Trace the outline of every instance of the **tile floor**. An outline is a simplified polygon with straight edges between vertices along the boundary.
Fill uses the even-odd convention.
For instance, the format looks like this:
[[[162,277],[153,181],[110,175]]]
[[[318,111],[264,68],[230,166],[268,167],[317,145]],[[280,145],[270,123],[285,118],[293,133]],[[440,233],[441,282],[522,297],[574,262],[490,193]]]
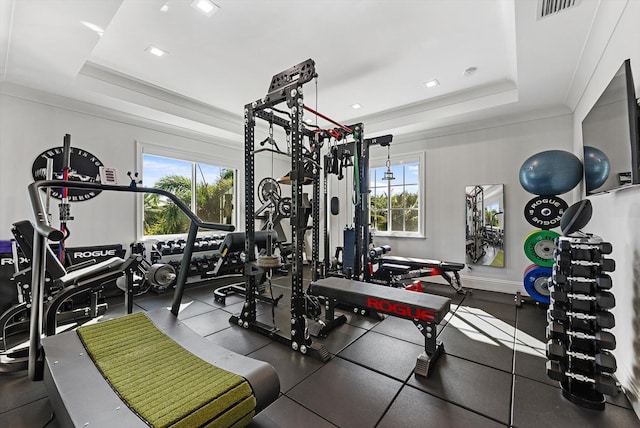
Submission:
[[[334,357],[329,362],[323,363],[290,351],[285,346],[254,333],[229,324],[229,316],[240,309],[243,301],[240,296],[229,296],[225,307],[214,301],[211,285],[187,289],[179,317],[191,328],[208,339],[235,352],[272,363],[280,376],[281,395],[274,403],[257,415],[250,426],[263,428],[272,427],[464,427],[640,427],[640,422],[623,395],[609,399],[604,411],[587,410],[564,400],[557,384],[546,377],[544,350],[546,317],[544,308],[528,303],[517,309],[512,296],[476,290],[465,297],[442,285],[429,285],[429,291],[452,298],[451,312],[439,327],[439,339],[444,342],[445,352],[436,363],[428,379],[414,376],[415,359],[424,347],[424,338],[410,321],[394,318],[378,321],[348,313],[348,322],[321,341]],[[0,375],[0,428],[58,427],[42,383],[28,381],[24,373]],[[267,324],[285,325],[288,321],[288,278],[275,278],[273,293],[286,295],[273,313],[269,305],[259,303],[259,319]],[[171,295],[156,296],[149,294],[136,299],[135,310],[142,311],[170,305]],[[125,314],[123,305],[113,301],[107,315],[113,317]]]

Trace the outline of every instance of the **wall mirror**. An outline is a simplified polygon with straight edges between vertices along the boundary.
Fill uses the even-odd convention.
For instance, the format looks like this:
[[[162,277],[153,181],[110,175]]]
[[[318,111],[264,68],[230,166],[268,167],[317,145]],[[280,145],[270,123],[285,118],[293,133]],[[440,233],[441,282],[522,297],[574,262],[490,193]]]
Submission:
[[[491,185],[476,185],[466,186],[466,229],[465,233],[466,241],[466,264],[471,265],[480,265],[498,267],[504,267],[504,223],[505,219],[504,200],[504,184],[493,184]]]

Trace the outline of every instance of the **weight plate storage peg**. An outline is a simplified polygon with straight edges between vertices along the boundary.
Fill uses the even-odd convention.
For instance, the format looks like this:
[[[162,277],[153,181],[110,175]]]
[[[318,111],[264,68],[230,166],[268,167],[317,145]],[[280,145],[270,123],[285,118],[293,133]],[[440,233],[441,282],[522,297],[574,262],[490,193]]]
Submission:
[[[561,218],[568,205],[563,199],[553,196],[538,196],[528,201],[524,209],[524,218],[533,226],[545,230],[552,229],[559,226]]]
[[[554,261],[555,239],[561,236],[557,233],[549,230],[540,230],[529,233],[526,237],[524,243],[524,251],[527,257],[534,263],[540,266],[547,267],[553,266]]]
[[[525,289],[530,296],[535,300],[541,303],[549,305],[550,301],[550,292],[548,286],[549,279],[552,275],[552,269],[548,267],[537,266],[533,268],[529,267],[525,270],[524,280],[523,281]]]

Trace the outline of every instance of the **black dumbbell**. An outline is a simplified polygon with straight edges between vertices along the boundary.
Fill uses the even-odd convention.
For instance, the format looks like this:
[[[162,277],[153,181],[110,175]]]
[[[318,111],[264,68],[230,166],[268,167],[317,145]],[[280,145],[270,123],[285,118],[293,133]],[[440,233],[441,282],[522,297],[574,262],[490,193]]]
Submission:
[[[571,250],[564,250],[556,248],[553,253],[554,258],[557,259],[561,258],[568,259],[576,260],[593,261],[597,261],[601,260],[605,256],[611,253],[603,253],[595,249],[572,248]]]
[[[548,316],[553,320],[561,322],[564,322],[572,320],[595,322],[598,327],[607,329],[615,327],[615,317],[611,312],[605,311],[597,311],[593,314],[589,313],[568,311],[556,306],[553,306],[548,309]]]
[[[597,273],[602,272],[613,272],[615,269],[615,260],[613,259],[603,257],[597,260],[584,260],[574,259],[566,255],[561,254],[555,258],[555,262],[565,273],[569,269],[573,275],[573,271],[586,270]],[[581,276],[592,277],[592,275],[586,275],[578,274],[574,276]]]
[[[158,252],[162,255],[166,255],[171,254],[171,250],[169,245],[168,245],[166,241],[160,241],[156,243],[156,248]]]
[[[568,293],[561,289],[553,288],[550,294],[552,299],[556,302],[564,304],[569,303],[579,306],[573,306],[574,309],[581,310],[577,307],[586,307],[586,310],[590,310],[592,305],[599,309],[610,309],[615,307],[615,299],[612,293],[605,291],[601,291],[597,292],[593,295],[574,293]],[[584,305],[580,306],[580,303],[587,303]]]
[[[591,294],[598,289],[603,290],[607,290],[612,288],[612,281],[610,276],[606,274],[596,276],[595,278],[566,278],[563,283],[553,283],[557,288],[567,292],[586,294]]]
[[[564,380],[566,378],[565,371],[561,365],[559,361],[548,360],[546,363],[547,376],[553,380],[560,381]]]
[[[546,368],[548,377],[557,381],[564,381],[569,379],[593,385],[594,389],[599,393],[611,396],[615,396],[619,393],[619,389],[614,379],[609,374],[599,374],[591,377],[565,370],[562,364],[556,361],[547,361]]]
[[[562,345],[551,340],[547,344],[546,348],[547,358],[552,360],[568,362],[568,358],[574,358],[595,363],[597,369],[604,373],[614,373],[617,369],[617,363],[615,358],[609,351],[602,351],[594,355],[591,355],[566,349],[563,345]]]
[[[562,251],[567,251],[571,252],[578,249],[583,250],[596,251],[602,254],[612,254],[612,247],[611,243],[605,242],[589,244],[590,243],[576,243],[566,239],[560,239],[556,244],[557,248]]]

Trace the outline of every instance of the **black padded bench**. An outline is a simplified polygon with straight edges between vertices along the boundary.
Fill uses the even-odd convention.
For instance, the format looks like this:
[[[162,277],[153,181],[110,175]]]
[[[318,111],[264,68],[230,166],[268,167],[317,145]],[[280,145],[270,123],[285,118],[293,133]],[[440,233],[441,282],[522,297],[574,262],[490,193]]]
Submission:
[[[418,356],[415,371],[416,375],[427,376],[431,365],[443,349],[442,343],[436,341],[437,331],[437,325],[446,315],[450,309],[450,299],[445,297],[411,291],[336,277],[329,277],[312,282],[307,292],[312,295],[321,296],[328,300],[329,311],[333,317],[333,310],[337,302],[349,304],[393,316],[411,320],[418,328],[425,337],[425,352]]]
[[[466,266],[461,263],[450,262],[428,259],[413,258],[385,255],[379,258],[380,266],[387,265],[392,265],[396,266],[401,265],[407,266],[409,270],[424,270],[424,276],[439,274],[447,281],[447,283],[459,293],[463,294],[466,292],[462,287],[459,272]]]

